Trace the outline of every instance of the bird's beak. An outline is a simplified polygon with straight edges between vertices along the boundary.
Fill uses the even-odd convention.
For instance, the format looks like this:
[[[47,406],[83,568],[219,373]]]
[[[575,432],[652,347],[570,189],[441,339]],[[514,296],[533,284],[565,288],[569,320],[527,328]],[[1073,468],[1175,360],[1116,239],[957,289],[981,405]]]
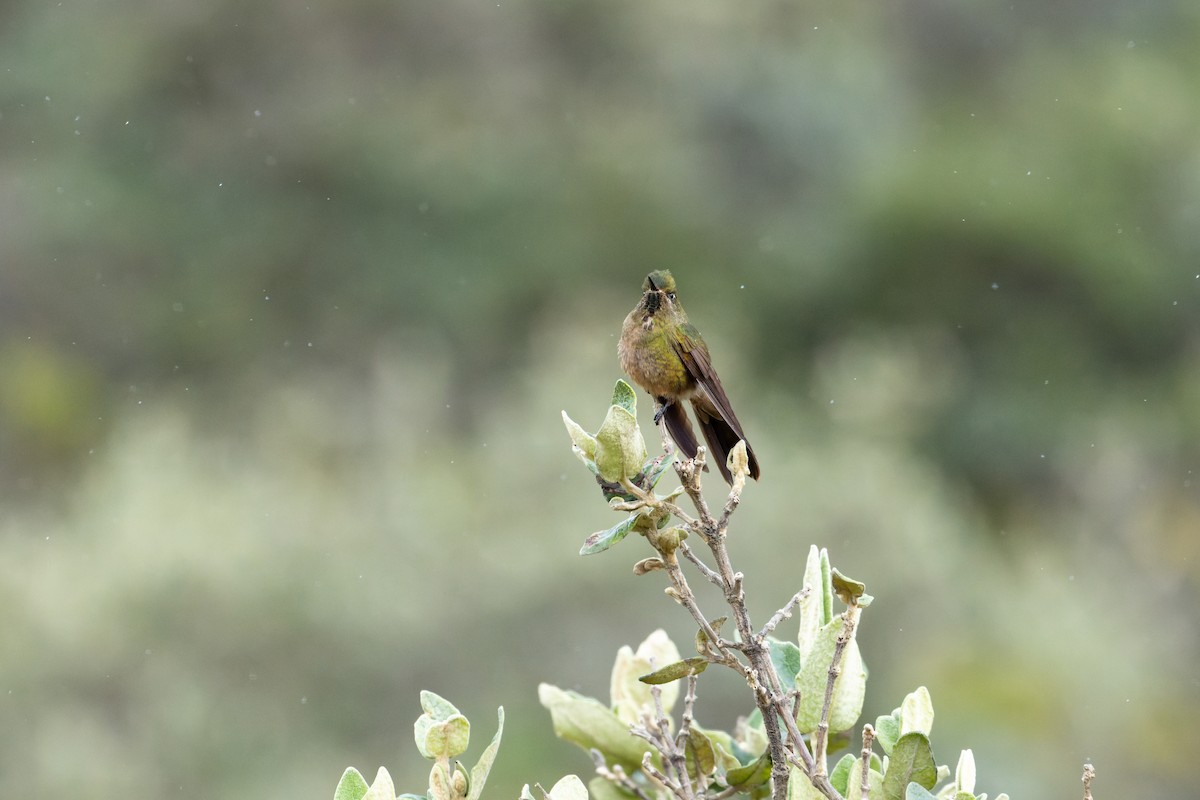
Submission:
[[[647,276],[647,281],[653,291],[660,291],[662,288],[655,284],[654,280],[652,275]]]

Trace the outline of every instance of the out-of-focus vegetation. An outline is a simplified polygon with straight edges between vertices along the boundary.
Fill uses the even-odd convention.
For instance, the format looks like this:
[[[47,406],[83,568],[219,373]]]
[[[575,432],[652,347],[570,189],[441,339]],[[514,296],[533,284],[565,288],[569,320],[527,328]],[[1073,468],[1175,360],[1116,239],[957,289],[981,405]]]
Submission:
[[[614,338],[647,269],[672,268],[763,464],[763,480],[749,489],[732,546],[756,587],[779,586],[779,596],[749,598],[760,616],[781,605],[810,543],[822,544],[878,598],[860,640],[873,671],[865,715],[884,713],[920,682],[937,697],[942,747],[973,746],[981,772],[1018,798],[1074,797],[1083,758],[1096,760],[1098,797],[1187,795],[1200,696],[1200,56],[1200,13],[1193,2],[1050,4],[909,2],[605,3],[598,0],[197,2],[11,3],[0,10],[0,471],[0,796],[172,796],[217,798],[327,796],[345,766],[386,764],[405,786],[426,774],[407,741],[418,687],[453,696],[471,716],[507,707],[506,744],[487,791],[498,797],[588,766],[555,739],[535,693],[540,680],[601,694],[612,652],[664,623],[679,642],[692,634],[620,559],[577,559],[580,535],[608,524],[570,454],[558,410],[593,407],[618,375]]]

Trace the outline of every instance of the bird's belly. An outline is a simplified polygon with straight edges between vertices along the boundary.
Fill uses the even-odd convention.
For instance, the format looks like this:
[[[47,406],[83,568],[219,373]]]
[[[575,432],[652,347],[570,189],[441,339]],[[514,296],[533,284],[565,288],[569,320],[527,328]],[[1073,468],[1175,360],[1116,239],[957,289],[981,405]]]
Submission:
[[[618,348],[622,367],[636,383],[653,396],[674,399],[686,397],[695,387],[695,383],[666,336],[652,332],[632,346]]]

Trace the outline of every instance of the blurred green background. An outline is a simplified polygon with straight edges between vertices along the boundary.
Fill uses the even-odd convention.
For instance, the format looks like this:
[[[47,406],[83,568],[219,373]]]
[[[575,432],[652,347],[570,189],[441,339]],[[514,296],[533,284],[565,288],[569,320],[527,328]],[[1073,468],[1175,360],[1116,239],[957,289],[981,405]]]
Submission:
[[[942,763],[973,746],[983,791],[1036,799],[1078,796],[1081,762],[1096,760],[1098,797],[1188,797],[1200,693],[1200,9],[1194,2],[665,2],[404,0],[24,2],[0,11],[0,797],[329,797],[344,766],[388,767],[405,791],[423,791],[427,771],[410,738],[421,687],[451,698],[475,721],[477,754],[502,703],[510,721],[487,796],[514,797],[522,784],[591,770],[585,755],[554,739],[535,690],[541,680],[606,698],[613,654],[663,625],[683,645],[693,632],[655,577],[633,578],[628,566],[648,553],[637,540],[593,559],[576,557],[583,537],[616,521],[570,450],[559,409],[595,429],[617,376],[615,337],[648,269],[671,268],[764,466],[736,518],[732,547],[760,620],[794,592],[810,542],[877,596],[862,625],[871,720],[925,683],[939,712],[932,739]],[[699,721],[720,728],[748,709],[735,680],[704,676]]]

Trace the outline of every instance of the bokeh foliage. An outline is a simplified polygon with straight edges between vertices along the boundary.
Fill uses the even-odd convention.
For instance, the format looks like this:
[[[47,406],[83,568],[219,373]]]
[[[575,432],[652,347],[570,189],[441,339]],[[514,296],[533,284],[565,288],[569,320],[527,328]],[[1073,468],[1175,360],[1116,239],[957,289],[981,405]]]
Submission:
[[[0,8],[0,667],[0,795],[168,793],[212,797],[320,795],[345,763],[397,763],[417,687],[454,697],[479,718],[502,703],[511,716],[489,791],[513,797],[519,786],[572,771],[535,700],[539,680],[598,692],[612,651],[657,627],[658,591],[574,555],[594,497],[562,477],[576,468],[561,446],[560,408],[584,407],[617,378],[614,337],[647,269],[670,267],[765,465],[733,547],[761,584],[784,587],[811,542],[824,545],[881,600],[861,644],[874,669],[868,714],[922,682],[935,692],[948,746],[968,745],[1014,796],[1073,795],[1082,758],[1094,758],[1109,797],[1187,794],[1186,750],[1197,746],[1200,553],[1200,16],[1194,2],[1017,4],[969,2],[698,4],[464,0],[24,3]],[[785,598],[752,597],[766,612]]]

